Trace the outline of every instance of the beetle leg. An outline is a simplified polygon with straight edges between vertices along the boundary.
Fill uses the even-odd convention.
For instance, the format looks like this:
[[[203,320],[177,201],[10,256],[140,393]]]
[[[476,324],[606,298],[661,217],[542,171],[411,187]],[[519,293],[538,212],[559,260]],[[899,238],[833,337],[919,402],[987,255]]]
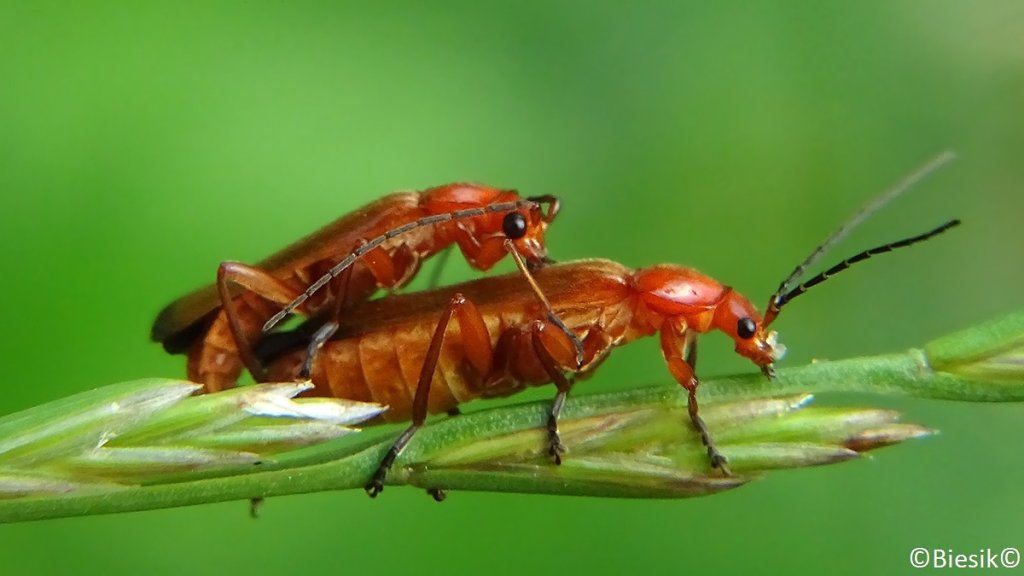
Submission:
[[[340,316],[348,306],[347,297],[350,292],[349,290],[353,267],[349,267],[338,277],[334,279],[334,299],[331,305],[331,312],[326,322],[318,328],[311,338],[307,346],[307,353],[298,375],[300,379],[308,379],[311,373],[314,360],[317,354],[326,342],[336,333],[340,326]]]
[[[535,202],[539,205],[547,204],[548,208],[546,212],[542,212],[542,219],[549,224],[553,222],[560,210],[560,201],[558,197],[551,195],[537,195],[528,197],[527,200]]]
[[[235,284],[268,300],[282,305],[287,304],[301,292],[281,280],[258,268],[237,262],[227,261],[220,264],[217,275],[217,289],[241,360],[246,367],[257,381],[262,381],[264,376],[264,367],[254,353],[252,339],[259,334],[250,335],[243,325],[230,284]]]
[[[308,378],[316,355],[323,346],[339,329],[341,316],[353,304],[347,300],[352,292],[351,285],[355,264],[347,267],[336,277],[332,280],[333,296],[330,313],[326,321],[313,335],[307,347],[307,354],[299,373],[300,378]],[[389,253],[379,246],[367,252],[362,258],[361,262],[369,272],[377,286],[389,289],[400,285],[407,281],[419,268],[419,258],[413,253],[400,253],[409,257],[404,260]],[[368,242],[364,239],[357,242],[355,250],[361,249]]]
[[[610,355],[611,351],[615,348],[616,342],[614,338],[599,325],[595,324],[587,328],[586,332],[587,336],[584,342],[584,354],[585,362],[577,372],[578,377],[582,378],[587,377],[593,373]]]
[[[413,401],[412,423],[391,446],[365,489],[371,497],[376,497],[384,488],[383,483],[388,472],[402,451],[426,420],[430,387],[438,365],[447,328],[452,318],[455,317],[467,359],[474,368],[483,374],[490,373],[493,353],[490,337],[482,317],[476,307],[461,294],[457,293],[452,298],[440,319],[430,341],[425,359],[419,377]],[[430,492],[437,500],[444,491],[433,488]]]
[[[242,323],[230,284],[235,284],[281,306],[288,304],[301,294],[302,290],[293,287],[259,268],[236,262],[222,262],[218,269],[217,287],[240,358],[245,366],[257,381],[264,381],[266,371],[253,350],[254,340],[259,334],[249,335]],[[307,347],[307,356],[299,375],[308,376],[316,354],[323,345],[338,329],[338,319],[346,306],[346,295],[349,291],[353,267],[348,267],[336,282],[336,293],[330,318],[314,335]],[[379,286],[389,287],[398,282],[395,262],[387,252],[379,247],[363,255],[363,262]],[[365,245],[365,241],[361,241],[359,246]]]
[[[453,247],[449,246],[434,258],[435,264],[432,270],[428,284],[427,289],[431,290],[435,288],[439,285],[442,274],[447,265],[453,251]]]
[[[661,332],[661,345],[663,354],[673,377],[688,392],[688,413],[692,424],[699,434],[703,444],[706,448],[712,468],[717,468],[726,476],[731,475],[726,459],[717,448],[705,423],[699,414],[699,407],[696,394],[699,383],[694,371],[697,357],[696,346],[696,334],[688,329],[684,321],[680,320],[670,320]]]
[[[255,520],[259,518],[259,511],[262,506],[265,502],[265,498],[261,497],[250,498],[249,514],[251,518]]]
[[[557,389],[557,393],[549,411],[547,425],[549,447],[548,452],[556,464],[561,464],[561,456],[566,450],[560,439],[558,428],[558,418],[568,395],[575,381],[575,375],[566,376],[561,366],[565,366],[567,360],[569,366],[574,366],[574,348],[560,330],[545,331],[546,324],[538,319],[530,324],[529,330],[534,350],[541,365],[555,384]],[[556,360],[552,351],[565,359],[561,362]]]
[[[704,421],[699,415],[696,391],[699,381],[695,373],[691,379],[693,386],[687,388],[688,394],[688,412],[693,424],[700,434],[707,451],[712,467],[720,469],[725,475],[732,475],[728,467],[726,457],[719,452]],[[695,372],[697,357],[697,340],[692,331],[688,336],[686,343],[685,361],[690,367]]]
[[[504,247],[512,257],[518,268],[545,309],[547,320],[558,328],[572,345],[575,351],[575,370],[579,371],[582,367],[584,362],[584,348],[582,342],[575,332],[569,329],[554,311],[548,299],[534,278],[524,259],[511,240],[505,239]]]

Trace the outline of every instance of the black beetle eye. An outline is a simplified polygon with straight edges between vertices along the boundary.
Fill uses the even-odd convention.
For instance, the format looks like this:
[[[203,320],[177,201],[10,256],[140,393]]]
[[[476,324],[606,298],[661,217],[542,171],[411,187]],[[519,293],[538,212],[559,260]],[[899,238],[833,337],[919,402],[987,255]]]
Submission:
[[[756,329],[756,323],[749,317],[738,319],[737,330],[737,335],[742,339],[748,339],[754,336]]]
[[[525,218],[520,212],[511,212],[504,217],[502,226],[505,236],[513,240],[522,238],[526,235],[527,227],[527,223]]]

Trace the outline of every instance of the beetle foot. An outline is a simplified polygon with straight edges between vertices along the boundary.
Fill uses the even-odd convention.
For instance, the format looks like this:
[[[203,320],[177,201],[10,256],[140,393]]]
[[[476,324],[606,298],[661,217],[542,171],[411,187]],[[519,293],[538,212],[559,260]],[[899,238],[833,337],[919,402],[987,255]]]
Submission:
[[[712,468],[717,469],[726,477],[732,476],[732,472],[728,466],[728,459],[722,454],[712,445],[708,445],[708,454]]]
[[[375,498],[384,490],[384,486],[383,482],[387,473],[387,467],[382,465],[378,468],[370,482],[364,488],[370,498]]]
[[[556,465],[560,465],[562,461],[561,455],[567,452],[565,446],[561,443],[560,436],[556,428],[551,428],[548,432],[548,442],[549,446],[548,450],[548,454]]]

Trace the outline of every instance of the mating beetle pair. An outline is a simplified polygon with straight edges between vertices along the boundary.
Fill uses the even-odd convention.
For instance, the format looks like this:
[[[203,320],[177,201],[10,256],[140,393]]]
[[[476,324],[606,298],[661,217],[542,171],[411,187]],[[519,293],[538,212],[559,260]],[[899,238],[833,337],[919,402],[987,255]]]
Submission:
[[[319,394],[388,404],[387,420],[413,422],[395,443],[366,488],[372,496],[381,491],[388,468],[430,413],[450,411],[470,399],[510,395],[530,385],[555,383],[557,391],[548,419],[549,454],[559,463],[563,451],[556,420],[575,379],[589,374],[617,347],[644,336],[659,335],[661,352],[674,379],[687,390],[690,419],[708,450],[711,466],[730,473],[700,415],[696,392],[697,335],[718,329],[734,340],[736,352],[752,360],[768,378],[785,350],[769,328],[785,304],[833,275],[872,256],[927,240],[959,224],[955,219],[925,233],[858,253],[800,284],[796,281],[833,246],[869,215],[953,157],[944,152],[869,204],[832,234],[782,282],[769,301],[763,318],[743,295],[692,268],[669,264],[634,270],[604,259],[551,263],[543,238],[560,207],[556,197],[527,197],[485,186],[460,184],[388,196],[337,221],[254,267],[228,261],[220,266],[216,283],[176,301],[159,314],[152,334],[168,351],[189,353],[189,376],[213,391],[234,385],[244,365],[259,382],[311,377]],[[519,271],[426,291],[368,299],[377,290],[398,288],[410,280],[425,259],[457,245],[471,267],[487,270],[509,253]],[[271,332],[292,311],[311,319],[294,332]]]

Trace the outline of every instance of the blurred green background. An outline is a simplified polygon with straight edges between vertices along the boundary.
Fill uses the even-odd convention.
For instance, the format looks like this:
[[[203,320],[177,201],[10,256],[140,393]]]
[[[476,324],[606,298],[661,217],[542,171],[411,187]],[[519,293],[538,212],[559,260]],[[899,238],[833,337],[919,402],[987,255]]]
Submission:
[[[758,304],[811,248],[863,202],[934,154],[951,147],[961,158],[867,224],[832,257],[917,232],[957,215],[966,225],[931,244],[873,262],[799,300],[776,324],[791,352],[786,364],[896,350],[1018,308],[1024,303],[1024,193],[1024,3],[939,1],[822,3],[563,2],[197,3],[3,3],[0,8],[0,233],[4,250],[4,329],[0,341],[6,372],[0,412],[14,411],[87,388],[138,377],[183,375],[183,358],[167,356],[146,338],[153,315],[169,300],[212,278],[220,259],[255,261],[327,222],[387,192],[467,179],[563,197],[564,210],[548,240],[557,259],[603,256],[632,265],[686,262],[734,286]],[[971,551],[1024,544],[1024,462],[1020,457],[1024,405],[970,405],[870,397],[821,397],[818,401],[890,406],[942,431],[941,436],[878,452],[875,458],[827,468],[780,473],[728,494],[686,501],[631,501],[457,493],[440,506],[417,490],[392,489],[374,502],[358,491],[271,499],[256,522],[243,503],[0,527],[3,574],[71,572],[115,574],[332,573],[760,573],[900,573],[915,545]],[[620,350],[578,394],[671,382],[653,340]],[[718,335],[703,340],[700,369],[704,375],[753,369]],[[472,274],[456,264],[444,276],[453,281]],[[551,390],[534,390],[523,398],[549,398]]]

